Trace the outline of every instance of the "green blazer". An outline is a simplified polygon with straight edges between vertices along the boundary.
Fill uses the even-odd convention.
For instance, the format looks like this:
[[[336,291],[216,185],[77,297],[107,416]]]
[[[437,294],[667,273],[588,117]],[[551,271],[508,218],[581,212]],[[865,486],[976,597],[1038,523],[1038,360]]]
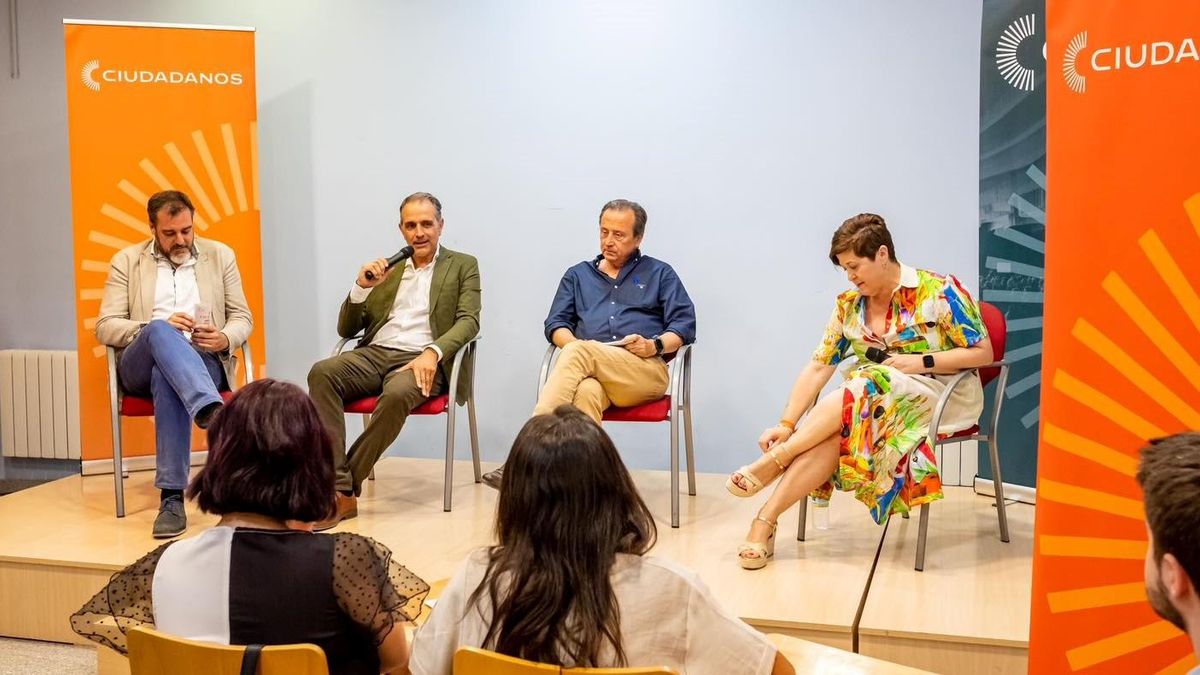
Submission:
[[[443,354],[440,367],[448,387],[454,358],[457,352],[479,333],[481,304],[480,279],[477,260],[473,256],[442,247],[435,265],[430,287],[429,321],[434,342]],[[373,289],[364,302],[356,304],[350,302],[349,296],[344,300],[339,313],[337,329],[339,336],[346,338],[365,332],[357,347],[367,346],[389,318],[407,261],[403,261],[381,284]],[[458,389],[461,396],[470,396],[470,369],[468,364],[460,373]]]

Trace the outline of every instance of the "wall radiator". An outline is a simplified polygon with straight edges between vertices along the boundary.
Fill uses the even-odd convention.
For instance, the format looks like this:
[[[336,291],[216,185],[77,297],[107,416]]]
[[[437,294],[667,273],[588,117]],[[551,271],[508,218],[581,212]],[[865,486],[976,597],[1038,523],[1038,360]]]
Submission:
[[[0,450],[3,456],[55,459],[80,459],[80,448],[78,368],[77,353],[73,351],[19,350],[0,350]]]

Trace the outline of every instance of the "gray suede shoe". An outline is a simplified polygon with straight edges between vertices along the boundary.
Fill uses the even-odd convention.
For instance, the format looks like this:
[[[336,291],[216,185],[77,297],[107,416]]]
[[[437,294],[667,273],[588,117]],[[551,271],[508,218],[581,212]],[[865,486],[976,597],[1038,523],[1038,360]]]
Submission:
[[[153,537],[157,539],[173,538],[185,532],[187,525],[184,503],[182,497],[176,496],[171,496],[161,501],[160,509],[153,526]]]

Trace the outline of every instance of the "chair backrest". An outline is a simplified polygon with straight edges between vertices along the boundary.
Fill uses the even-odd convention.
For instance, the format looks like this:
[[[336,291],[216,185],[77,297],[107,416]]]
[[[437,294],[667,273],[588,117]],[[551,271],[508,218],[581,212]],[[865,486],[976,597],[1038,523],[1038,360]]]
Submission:
[[[633,668],[563,668],[563,675],[680,675],[665,665],[647,665],[647,667]]]
[[[471,647],[461,647],[455,652],[453,664],[453,675],[557,675],[563,671],[559,666],[534,662],[497,653],[492,651]]]
[[[171,636],[146,627],[135,627],[127,634],[131,675],[236,675],[240,673],[244,647],[199,642]],[[262,650],[258,671],[258,675],[328,675],[328,665],[321,649],[312,643],[266,647]]]
[[[987,302],[979,302],[983,322],[988,332],[993,352],[993,361],[998,362],[1004,359],[1007,335],[1007,326],[1005,316],[999,308]],[[999,375],[1000,368],[985,368],[980,370],[981,384],[986,385],[992,380]]]
[[[572,675],[678,675],[676,671],[667,667],[595,668],[562,668],[556,665],[540,663],[500,654],[492,651],[471,647],[460,647],[455,653],[453,665],[453,675],[547,675],[551,674]]]

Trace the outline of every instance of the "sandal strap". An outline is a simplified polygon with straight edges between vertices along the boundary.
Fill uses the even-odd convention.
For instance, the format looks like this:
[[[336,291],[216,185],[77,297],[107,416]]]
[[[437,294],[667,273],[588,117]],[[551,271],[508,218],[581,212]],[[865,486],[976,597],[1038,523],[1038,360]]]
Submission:
[[[773,447],[768,451],[768,454],[779,468],[781,472],[786,472],[787,467],[782,463],[777,452],[777,448]]]
[[[751,542],[747,542],[739,546],[737,552],[739,557],[744,557],[743,554],[748,553],[756,553],[760,557],[766,557],[767,553],[767,547],[763,544]]]
[[[760,521],[765,523],[771,527],[771,532],[774,533],[777,528],[777,521],[775,522],[770,521],[756,514],[754,520]]]
[[[766,486],[751,472],[750,467],[747,465],[739,468],[734,474],[742,476],[754,489],[761,489]]]

